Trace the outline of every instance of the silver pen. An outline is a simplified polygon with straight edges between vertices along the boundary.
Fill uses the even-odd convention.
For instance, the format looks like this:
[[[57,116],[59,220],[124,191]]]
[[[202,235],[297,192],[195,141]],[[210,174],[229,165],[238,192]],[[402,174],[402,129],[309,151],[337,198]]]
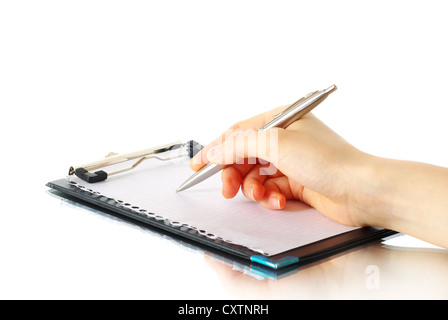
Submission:
[[[275,127],[285,128],[302,117],[313,109],[318,105],[331,93],[337,89],[337,88],[334,84],[325,90],[312,92],[294,103],[278,114],[274,116],[272,120],[257,130],[257,131],[266,130]],[[189,188],[205,180],[223,169],[227,165],[218,165],[210,163],[205,166],[196,172],[181,185],[175,192],[180,192]]]

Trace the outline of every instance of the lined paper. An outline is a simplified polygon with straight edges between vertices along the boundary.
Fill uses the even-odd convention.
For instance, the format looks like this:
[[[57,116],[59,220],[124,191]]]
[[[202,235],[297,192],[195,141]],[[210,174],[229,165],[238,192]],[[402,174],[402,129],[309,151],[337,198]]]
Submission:
[[[153,213],[164,218],[201,230],[213,237],[218,237],[226,241],[241,245],[266,255],[274,255],[301,246],[356,229],[356,228],[339,224],[327,218],[316,210],[298,201],[288,201],[284,210],[269,210],[246,198],[240,193],[233,199],[224,199],[221,193],[221,184],[220,173],[193,187],[180,193],[176,193],[176,189],[193,173],[185,159],[180,159],[168,161],[160,161],[156,159],[147,159],[131,171],[111,176],[106,181],[90,184],[74,176],[67,177],[69,180],[103,195]],[[106,167],[106,171],[113,171],[124,164]]]

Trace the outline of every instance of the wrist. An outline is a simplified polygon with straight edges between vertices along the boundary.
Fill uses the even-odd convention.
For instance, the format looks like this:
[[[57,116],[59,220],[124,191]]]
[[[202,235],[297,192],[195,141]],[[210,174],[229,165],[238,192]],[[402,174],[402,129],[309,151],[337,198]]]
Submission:
[[[362,163],[359,167],[357,185],[355,195],[357,200],[358,217],[361,225],[372,226],[401,231],[407,230],[409,225],[415,224],[415,218],[419,216],[411,214],[411,212],[418,212],[420,206],[415,202],[419,195],[416,191],[416,186],[421,182],[413,175],[422,168],[416,168],[412,162],[383,158],[370,155],[364,153]],[[424,212],[420,212],[422,217]]]
[[[448,248],[448,241],[446,235],[446,231],[448,227],[448,216],[446,212],[448,201],[446,190],[448,190],[448,172],[447,168],[416,162],[400,160],[395,160],[376,157],[364,154],[360,159],[354,171],[355,177],[350,200],[350,213],[354,221],[361,226],[375,226],[397,231],[416,237],[440,246]]]
[[[348,197],[349,201],[350,214],[358,226],[375,226],[385,228],[390,228],[390,217],[388,214],[392,202],[390,198],[393,196],[394,192],[392,192],[394,181],[388,176],[386,159],[370,155],[366,153],[360,152],[355,162],[351,164],[352,180],[352,188]]]

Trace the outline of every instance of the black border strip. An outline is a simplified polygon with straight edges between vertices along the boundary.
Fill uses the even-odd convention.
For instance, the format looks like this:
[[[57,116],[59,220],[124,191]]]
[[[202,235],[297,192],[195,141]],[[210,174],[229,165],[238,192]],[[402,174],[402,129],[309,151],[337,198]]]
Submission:
[[[70,184],[67,179],[61,179],[47,183],[47,186],[60,192],[68,194],[79,201],[80,200],[109,211],[107,213],[120,217],[127,217],[126,221],[138,222],[158,228],[168,232],[200,243],[200,244],[220,249],[249,261],[251,255],[256,255],[261,254],[245,247],[229,243],[222,240],[215,240],[208,237],[191,228],[166,224],[164,220],[159,220],[149,217],[144,214],[140,214],[136,211],[126,207],[112,199],[83,190]]]
[[[221,255],[227,256],[233,260],[247,264],[253,264],[250,259],[252,255],[259,255],[261,254],[242,246],[229,243],[222,240],[216,240],[208,237],[191,228],[167,224],[163,220],[159,220],[149,217],[144,214],[126,207],[119,203],[115,200],[83,190],[69,183],[67,179],[60,179],[47,183],[47,186],[57,191],[62,193],[64,197],[69,199],[94,208],[122,219],[139,225],[143,227],[153,227],[175,236],[180,240],[187,240],[190,244],[201,247],[218,250]],[[267,257],[274,261],[289,256],[299,257],[298,265],[302,265],[322,259],[366,243],[378,240],[396,233],[395,231],[370,227],[366,227],[351,231],[322,240],[275,255]]]

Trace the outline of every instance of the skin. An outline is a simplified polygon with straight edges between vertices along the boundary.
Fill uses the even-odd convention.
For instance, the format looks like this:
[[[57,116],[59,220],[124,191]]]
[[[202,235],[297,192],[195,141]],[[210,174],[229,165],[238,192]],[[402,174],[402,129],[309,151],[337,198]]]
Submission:
[[[390,229],[410,235],[448,249],[448,169],[423,163],[380,158],[363,152],[354,147],[329,128],[312,114],[308,114],[285,129],[274,128],[262,133],[255,131],[286,107],[280,107],[246,120],[237,123],[197,154],[189,164],[195,172],[210,162],[227,165],[222,172],[222,193],[225,198],[233,198],[241,190],[248,199],[258,202],[264,207],[275,210],[283,209],[287,200],[301,201],[313,207],[326,216],[340,223],[353,226],[375,226]],[[261,168],[271,170],[268,175]],[[276,147],[274,153],[272,146]]]

